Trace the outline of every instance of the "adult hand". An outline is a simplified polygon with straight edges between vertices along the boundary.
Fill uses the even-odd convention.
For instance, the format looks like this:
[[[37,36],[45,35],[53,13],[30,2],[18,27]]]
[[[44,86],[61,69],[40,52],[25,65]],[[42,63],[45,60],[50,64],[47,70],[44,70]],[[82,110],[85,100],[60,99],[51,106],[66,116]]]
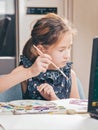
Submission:
[[[51,64],[51,62],[52,58],[48,55],[47,54],[43,54],[39,56],[38,57],[34,63],[31,67],[33,75],[37,76],[39,74],[42,72],[46,72],[46,71],[48,68],[49,64]]]

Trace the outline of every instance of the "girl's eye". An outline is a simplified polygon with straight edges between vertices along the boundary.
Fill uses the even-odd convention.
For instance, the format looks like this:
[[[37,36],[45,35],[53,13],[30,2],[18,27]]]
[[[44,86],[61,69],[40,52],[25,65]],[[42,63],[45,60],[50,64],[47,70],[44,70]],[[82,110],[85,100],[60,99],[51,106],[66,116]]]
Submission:
[[[59,50],[59,52],[62,52],[68,50],[66,49],[71,50],[72,45],[71,45],[67,47]]]
[[[63,52],[65,50],[63,49],[61,50],[59,50],[59,52]]]

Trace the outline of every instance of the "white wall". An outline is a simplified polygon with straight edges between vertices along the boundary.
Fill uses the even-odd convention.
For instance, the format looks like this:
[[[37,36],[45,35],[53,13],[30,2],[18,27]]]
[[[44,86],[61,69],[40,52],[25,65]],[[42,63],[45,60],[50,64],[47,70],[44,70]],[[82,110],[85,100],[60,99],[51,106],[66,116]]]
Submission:
[[[81,81],[83,85],[85,92],[87,98],[88,96],[89,79],[90,69],[91,58],[92,44],[92,40],[94,36],[98,35],[98,0],[74,0],[73,3],[73,23],[77,29],[78,31],[78,35],[75,40],[73,48],[73,60],[74,64],[73,67]]]

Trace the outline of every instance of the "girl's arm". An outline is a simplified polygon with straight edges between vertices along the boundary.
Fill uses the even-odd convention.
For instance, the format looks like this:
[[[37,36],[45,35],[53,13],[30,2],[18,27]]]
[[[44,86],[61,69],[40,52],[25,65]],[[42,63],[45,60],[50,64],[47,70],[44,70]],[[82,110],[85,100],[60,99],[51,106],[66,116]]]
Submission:
[[[74,71],[72,69],[71,71],[72,83],[71,91],[70,96],[70,98],[80,98],[78,90],[77,81],[76,75]]]
[[[0,92],[2,92],[6,90],[19,83],[30,78],[35,76],[35,73],[33,73],[34,71],[32,67],[26,68],[22,67],[24,66],[20,66],[16,68],[10,73],[5,75],[4,75],[0,77]]]

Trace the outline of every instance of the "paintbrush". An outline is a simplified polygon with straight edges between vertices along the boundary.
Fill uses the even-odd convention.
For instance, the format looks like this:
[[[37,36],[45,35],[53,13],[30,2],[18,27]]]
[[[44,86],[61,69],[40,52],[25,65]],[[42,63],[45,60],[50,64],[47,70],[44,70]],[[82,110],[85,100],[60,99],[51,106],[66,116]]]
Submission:
[[[64,73],[64,72],[60,70],[60,68],[51,61],[51,64],[58,70],[59,70],[62,75],[68,80],[68,78]],[[39,48],[34,45],[32,46],[40,53],[38,54],[43,54],[43,53]]]

